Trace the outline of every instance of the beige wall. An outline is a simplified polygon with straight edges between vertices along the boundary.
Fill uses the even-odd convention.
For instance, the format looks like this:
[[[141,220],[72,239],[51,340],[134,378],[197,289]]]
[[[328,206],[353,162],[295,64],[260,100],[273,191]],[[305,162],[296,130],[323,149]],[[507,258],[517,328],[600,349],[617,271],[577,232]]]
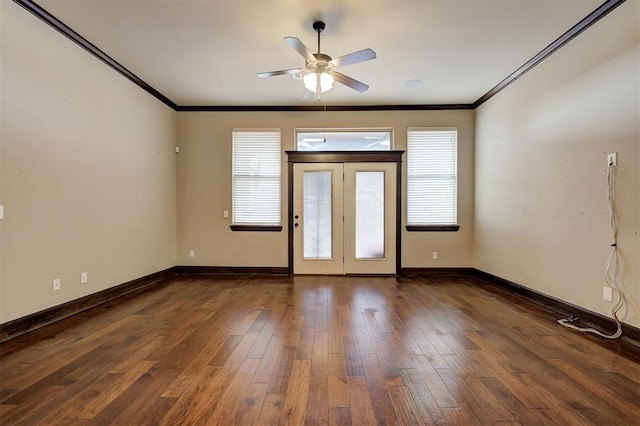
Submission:
[[[408,127],[458,126],[459,186],[458,216],[461,227],[458,233],[408,233],[403,229],[402,267],[466,267],[471,263],[473,196],[473,155],[474,111],[407,111],[397,112],[381,111],[377,112],[316,112],[215,112],[180,113],[178,120],[179,149],[178,161],[178,264],[208,266],[264,266],[287,267],[287,175],[286,154],[282,156],[283,213],[282,220],[284,227],[281,233],[249,232],[234,232],[229,229],[232,220],[223,218],[223,210],[231,211],[231,137],[233,128],[280,128],[282,133],[282,150],[294,150],[294,129],[299,128],[354,128],[381,127],[394,129],[394,149],[406,150],[406,132]],[[431,260],[431,251],[439,251],[439,261]],[[196,258],[188,257],[189,250],[195,250]],[[402,225],[406,224],[406,212],[403,208]]]
[[[473,266],[543,293],[605,315],[610,314],[612,304],[602,300],[603,275],[610,242],[606,196],[606,153],[618,152],[617,189],[620,227],[619,244],[622,261],[622,280],[630,308],[623,320],[630,325],[640,326],[640,284],[639,199],[640,91],[639,2],[631,1],[625,3],[477,110],[476,133],[476,185]]]
[[[1,95],[0,204],[4,205],[5,218],[0,223],[0,322],[5,322],[176,265],[176,162],[173,148],[176,143],[176,113],[118,74],[13,2],[1,1]],[[62,278],[62,289],[54,293],[52,289],[53,278]],[[90,282],[80,285],[80,272],[88,272]]]
[[[407,233],[403,226],[403,267],[474,267],[608,316],[611,305],[601,300],[604,264],[610,247],[605,189],[605,153],[619,152],[618,191],[623,285],[631,306],[623,321],[640,327],[640,248],[639,233],[640,151],[640,70],[638,2],[627,2],[476,111],[175,113],[15,4],[6,0],[1,3],[1,75],[0,202],[5,208],[5,219],[0,221],[0,324],[175,265],[230,266],[287,266],[286,157],[283,153],[283,231],[279,233],[232,232],[222,212],[231,209],[231,132],[234,127],[281,128],[284,150],[294,149],[294,128],[394,128],[394,149],[405,150],[407,127],[459,127],[459,233]],[[62,278],[62,291],[52,292],[52,279]],[[78,275],[89,272],[89,283],[81,286]],[[438,261],[431,260],[432,250],[440,252]],[[182,148],[178,156],[172,151],[175,144]],[[403,164],[403,204],[406,174]],[[407,222],[403,207],[402,224]]]

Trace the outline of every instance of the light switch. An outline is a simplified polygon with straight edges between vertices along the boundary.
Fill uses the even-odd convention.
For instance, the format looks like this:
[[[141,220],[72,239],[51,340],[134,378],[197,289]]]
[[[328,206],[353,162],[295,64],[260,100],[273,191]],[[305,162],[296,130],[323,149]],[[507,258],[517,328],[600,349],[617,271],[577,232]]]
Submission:
[[[224,212],[223,210],[223,216],[224,218],[228,218],[229,216],[229,211],[225,210]]]

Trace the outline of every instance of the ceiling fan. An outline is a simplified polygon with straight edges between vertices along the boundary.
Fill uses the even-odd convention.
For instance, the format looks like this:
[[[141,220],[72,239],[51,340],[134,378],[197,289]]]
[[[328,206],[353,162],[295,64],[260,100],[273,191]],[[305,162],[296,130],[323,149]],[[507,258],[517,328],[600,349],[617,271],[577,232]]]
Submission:
[[[306,59],[305,67],[258,73],[256,77],[263,78],[289,74],[302,77],[305,87],[303,99],[312,99],[315,93],[319,94],[332,88],[334,80],[361,93],[366,92],[370,86],[335,70],[336,68],[375,59],[377,54],[372,50],[368,48],[335,58],[320,52],[320,34],[325,28],[325,22],[317,21],[313,23],[313,28],[317,34],[318,53],[312,53],[301,40],[295,37],[284,37],[285,41]]]

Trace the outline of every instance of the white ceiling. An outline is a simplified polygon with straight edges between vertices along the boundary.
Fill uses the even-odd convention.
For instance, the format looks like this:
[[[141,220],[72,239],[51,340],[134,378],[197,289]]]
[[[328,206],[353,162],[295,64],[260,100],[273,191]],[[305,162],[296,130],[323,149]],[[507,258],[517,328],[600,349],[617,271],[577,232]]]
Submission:
[[[322,52],[335,57],[369,47],[377,53],[377,59],[341,68],[341,72],[371,85],[363,95],[338,83],[326,96],[326,103],[334,105],[471,104],[598,7],[604,0],[243,0],[35,0],[38,4],[179,106],[252,106],[313,105],[314,100],[302,101],[303,83],[289,75],[258,79],[255,73],[304,66],[304,58],[282,40],[286,36],[298,37],[315,53],[317,40],[311,24],[316,20],[326,21],[326,29],[322,34]],[[412,79],[422,80],[422,85],[407,89],[403,84]]]

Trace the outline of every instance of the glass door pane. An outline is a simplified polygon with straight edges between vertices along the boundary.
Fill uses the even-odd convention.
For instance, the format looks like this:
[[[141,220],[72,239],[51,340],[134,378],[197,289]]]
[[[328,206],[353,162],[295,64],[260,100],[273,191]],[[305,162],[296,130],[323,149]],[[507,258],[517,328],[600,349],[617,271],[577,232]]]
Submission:
[[[355,178],[355,225],[355,259],[381,259],[385,257],[385,171],[357,171]]]
[[[332,197],[332,171],[305,171],[303,174],[303,218],[304,224],[303,231],[303,257],[306,259],[330,259],[334,256],[332,250],[333,244],[332,236],[333,234],[333,227],[332,218],[333,214]]]

